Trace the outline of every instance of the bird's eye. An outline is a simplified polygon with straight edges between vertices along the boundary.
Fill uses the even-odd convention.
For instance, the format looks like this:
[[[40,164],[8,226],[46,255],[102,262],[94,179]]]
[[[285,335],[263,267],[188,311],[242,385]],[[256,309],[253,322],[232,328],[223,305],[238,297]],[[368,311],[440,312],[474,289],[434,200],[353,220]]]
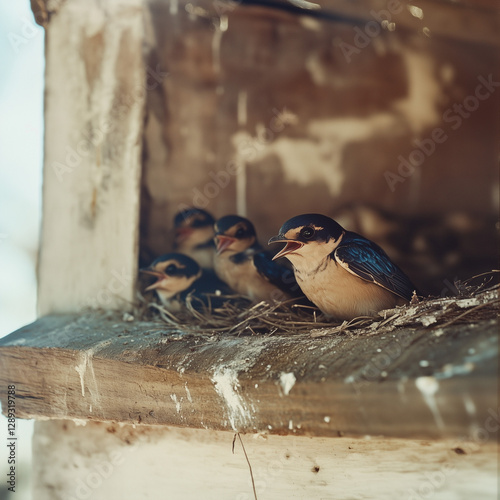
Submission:
[[[165,274],[169,276],[173,276],[176,274],[177,268],[174,264],[171,264],[167,266],[164,272]]]
[[[313,228],[309,227],[305,227],[300,231],[300,235],[305,239],[310,239],[314,236],[315,232],[315,231]]]
[[[240,238],[244,237],[245,231],[244,229],[240,227],[236,232],[235,235],[236,238]]]

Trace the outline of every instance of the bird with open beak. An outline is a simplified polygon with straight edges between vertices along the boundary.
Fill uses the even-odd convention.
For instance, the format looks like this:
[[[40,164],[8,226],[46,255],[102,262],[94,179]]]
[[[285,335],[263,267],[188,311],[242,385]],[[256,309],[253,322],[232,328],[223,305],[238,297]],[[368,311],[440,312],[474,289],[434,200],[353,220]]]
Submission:
[[[156,281],[147,287],[145,291],[155,291],[162,304],[169,310],[173,312],[178,311],[183,308],[188,295],[194,298],[193,305],[196,309],[203,304],[207,304],[209,300],[207,295],[226,294],[231,292],[228,286],[216,278],[213,274],[203,271],[196,261],[186,255],[178,253],[169,253],[156,258],[149,267],[139,270],[144,274],[155,277]]]
[[[190,256],[204,269],[213,269],[213,263],[215,252],[215,245],[213,240],[215,219],[210,213],[204,210],[193,207],[179,211],[174,218],[174,251]]]
[[[214,262],[214,268],[218,277],[225,282],[238,294],[246,296],[255,301],[282,301],[295,296],[303,296],[290,270],[273,262],[271,258],[265,253],[258,242],[254,226],[248,219],[234,215],[228,215],[218,220],[215,225],[216,256]]]
[[[303,214],[290,219],[283,224],[278,234],[269,240],[269,244],[278,243],[285,243],[285,247],[275,255],[274,260],[284,256],[292,263],[297,282],[308,299],[327,315],[340,320],[349,320],[361,316],[373,316],[379,311],[407,303],[411,298],[415,288],[410,280],[397,265],[393,263],[379,246],[358,234],[346,230],[331,218],[320,214]]]

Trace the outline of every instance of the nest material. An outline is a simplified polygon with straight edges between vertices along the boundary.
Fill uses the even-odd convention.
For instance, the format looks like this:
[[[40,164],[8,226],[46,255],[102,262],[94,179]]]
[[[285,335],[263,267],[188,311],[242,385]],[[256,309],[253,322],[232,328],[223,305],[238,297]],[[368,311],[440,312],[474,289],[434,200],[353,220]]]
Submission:
[[[454,282],[458,293],[455,297],[429,297],[425,298],[414,296],[408,305],[382,311],[372,317],[364,316],[341,322],[329,319],[316,308],[296,304],[296,299],[274,304],[263,301],[256,304],[241,296],[227,296],[223,306],[215,308],[196,303],[196,298],[188,296],[185,310],[174,314],[158,303],[149,301],[139,295],[140,306],[136,308],[134,316],[143,319],[152,319],[151,316],[158,316],[171,327],[189,334],[204,335],[247,335],[302,334],[307,333],[312,337],[346,334],[351,336],[370,335],[391,331],[398,327],[424,327],[443,328],[454,323],[469,323],[498,317],[500,304],[499,293],[499,284],[491,285],[492,276],[484,280],[484,275],[491,275],[500,271],[492,271],[463,282]],[[483,276],[483,281],[478,285],[470,284],[475,280]],[[217,295],[217,302],[221,302],[221,297]]]

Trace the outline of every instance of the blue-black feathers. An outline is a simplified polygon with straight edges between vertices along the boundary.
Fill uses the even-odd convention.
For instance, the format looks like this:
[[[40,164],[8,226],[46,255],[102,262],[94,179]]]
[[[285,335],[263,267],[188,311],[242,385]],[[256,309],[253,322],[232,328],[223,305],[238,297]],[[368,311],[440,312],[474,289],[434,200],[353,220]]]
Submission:
[[[415,287],[409,279],[397,265],[392,262],[383,249],[369,240],[353,232],[346,231],[340,244],[333,252],[332,257],[337,260],[346,263],[351,271],[361,278],[368,281],[373,282],[407,300],[411,299]]]
[[[208,212],[202,209],[191,207],[180,211],[175,215],[174,220],[174,227],[177,228],[181,227],[187,223],[190,227],[195,228],[199,227],[212,226],[215,222],[214,217]]]
[[[254,254],[253,259],[254,264],[260,274],[264,276],[275,286],[293,297],[303,297],[303,294],[296,281],[293,271],[283,266],[277,264],[273,261],[269,254],[262,250]]]

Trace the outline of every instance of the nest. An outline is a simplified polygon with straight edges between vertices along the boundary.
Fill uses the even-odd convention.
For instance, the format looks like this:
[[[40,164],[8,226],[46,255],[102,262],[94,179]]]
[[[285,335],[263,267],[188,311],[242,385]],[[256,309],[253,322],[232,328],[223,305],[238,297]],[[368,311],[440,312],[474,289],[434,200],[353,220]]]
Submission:
[[[421,297],[414,295],[411,302],[407,305],[379,312],[376,316],[361,316],[348,321],[339,322],[328,318],[316,308],[298,304],[296,299],[274,304],[263,301],[255,304],[245,297],[233,295],[222,297],[226,300],[221,307],[212,307],[210,299],[208,306],[201,304],[194,296],[188,296],[185,309],[177,313],[172,313],[156,302],[150,300],[139,294],[134,316],[145,320],[158,317],[171,327],[188,334],[205,335],[271,335],[280,334],[289,335],[306,333],[313,337],[332,335],[348,335],[353,336],[372,335],[403,327],[421,327],[443,328],[455,323],[468,323],[497,318],[500,304],[498,283],[492,285],[494,274],[500,271],[491,271],[462,282],[456,281],[455,286],[458,293],[453,297]],[[217,296],[217,303],[221,303],[221,296]]]

